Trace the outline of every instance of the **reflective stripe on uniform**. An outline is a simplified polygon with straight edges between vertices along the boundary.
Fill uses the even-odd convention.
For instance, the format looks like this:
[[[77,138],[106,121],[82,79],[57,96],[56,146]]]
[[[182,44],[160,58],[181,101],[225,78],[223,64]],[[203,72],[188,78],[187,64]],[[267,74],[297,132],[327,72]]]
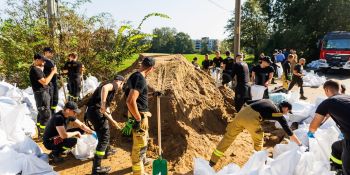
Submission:
[[[62,148],[65,150],[69,150],[71,148],[63,146]]]
[[[342,160],[340,160],[336,158],[332,155],[331,155],[330,159],[335,163],[339,165],[342,165]]]
[[[272,117],[282,117],[284,115],[281,113],[272,113]]]
[[[45,126],[40,124],[38,125],[40,129],[45,129],[47,127]]]
[[[225,156],[224,155],[224,153],[216,149],[215,149],[213,153],[214,154],[219,157]]]
[[[57,106],[51,106],[51,109],[56,110]]]
[[[105,151],[97,151],[97,149],[95,154],[98,156],[104,156],[105,155]]]
[[[134,165],[132,166],[132,170],[133,172],[137,171],[141,171],[141,166],[139,165]]]

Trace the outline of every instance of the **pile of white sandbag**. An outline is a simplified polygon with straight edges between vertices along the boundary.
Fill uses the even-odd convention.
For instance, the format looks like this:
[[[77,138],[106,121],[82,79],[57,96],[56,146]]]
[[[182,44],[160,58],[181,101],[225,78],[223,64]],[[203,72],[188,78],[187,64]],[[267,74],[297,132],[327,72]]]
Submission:
[[[307,64],[307,67],[310,68],[315,69],[319,69],[319,68],[323,63],[324,65],[324,61],[322,60],[315,60]]]
[[[303,86],[306,87],[318,87],[322,85],[326,82],[326,77],[324,76],[318,76],[318,75],[313,72],[315,71],[311,71],[309,72],[304,72],[305,76],[303,76]]]

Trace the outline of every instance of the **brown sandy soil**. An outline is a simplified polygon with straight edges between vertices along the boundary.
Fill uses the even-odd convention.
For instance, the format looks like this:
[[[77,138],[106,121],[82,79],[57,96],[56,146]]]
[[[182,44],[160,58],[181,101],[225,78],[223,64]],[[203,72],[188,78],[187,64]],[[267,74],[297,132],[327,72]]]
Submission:
[[[179,175],[192,174],[193,166],[193,158],[200,157],[209,159],[213,150],[224,134],[227,123],[234,116],[233,99],[234,93],[229,88],[217,88],[214,83],[213,79],[202,71],[196,69],[180,55],[156,56],[156,68],[154,72],[147,77],[150,92],[157,90],[161,90],[166,93],[161,99],[161,112],[163,157],[168,160],[168,164],[169,174],[175,174]],[[130,154],[132,142],[130,138],[122,137],[120,132],[112,128],[112,146],[117,149],[117,153],[101,163],[112,167],[111,174],[119,175],[126,174],[131,174],[131,163]],[[232,162],[242,166],[253,153],[253,147],[251,138],[246,131],[239,135],[226,154],[219,162],[216,168],[219,169]],[[61,174],[71,174],[82,175],[91,174],[92,160],[84,161],[76,160],[70,153],[63,164],[54,165],[54,169]],[[156,100],[151,96],[149,97],[150,112],[154,115],[150,118],[150,132],[149,149],[147,153],[148,157],[157,158],[157,153]],[[265,136],[265,149],[272,150],[273,146],[283,140],[284,132],[281,130],[276,130],[273,125],[267,122],[264,126]],[[112,106],[113,116],[122,126],[126,119],[123,115],[126,110],[122,96],[120,93]],[[316,97],[323,94],[322,89],[305,88],[306,96],[310,97],[308,101],[313,102]],[[140,59],[129,68],[121,73],[127,77],[138,68]],[[152,174],[151,165],[147,169],[147,173]],[[40,147],[44,148],[41,143]]]

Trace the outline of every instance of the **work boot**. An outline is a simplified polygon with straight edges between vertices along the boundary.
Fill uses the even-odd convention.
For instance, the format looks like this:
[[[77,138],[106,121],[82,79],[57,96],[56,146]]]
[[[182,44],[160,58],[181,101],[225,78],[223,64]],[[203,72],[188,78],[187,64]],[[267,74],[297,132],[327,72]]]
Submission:
[[[275,78],[272,78],[271,84],[278,84],[275,82]]]
[[[101,165],[102,157],[95,155],[93,162],[92,173],[92,175],[95,175],[108,174],[108,172],[112,169],[108,166],[106,167],[102,167]]]
[[[114,155],[117,151],[114,149],[110,147],[107,147],[106,151],[105,152],[105,156],[104,154],[103,159],[106,159],[110,156]]]
[[[59,163],[63,162],[63,158],[59,156],[61,155],[60,154],[56,152],[52,151],[48,156],[49,156],[49,160],[50,158],[52,162],[55,163]]]
[[[308,100],[306,99],[308,98],[303,95],[301,95],[300,99],[303,100]]]
[[[210,166],[212,167],[216,165],[216,163],[215,163],[210,160],[209,163]]]

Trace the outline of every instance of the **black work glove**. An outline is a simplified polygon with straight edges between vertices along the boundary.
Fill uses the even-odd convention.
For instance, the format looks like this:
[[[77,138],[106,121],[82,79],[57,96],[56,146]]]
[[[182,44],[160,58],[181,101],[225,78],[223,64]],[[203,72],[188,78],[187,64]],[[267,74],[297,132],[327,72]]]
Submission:
[[[143,131],[141,129],[141,121],[136,121],[136,119],[133,125],[133,129],[137,132]]]

